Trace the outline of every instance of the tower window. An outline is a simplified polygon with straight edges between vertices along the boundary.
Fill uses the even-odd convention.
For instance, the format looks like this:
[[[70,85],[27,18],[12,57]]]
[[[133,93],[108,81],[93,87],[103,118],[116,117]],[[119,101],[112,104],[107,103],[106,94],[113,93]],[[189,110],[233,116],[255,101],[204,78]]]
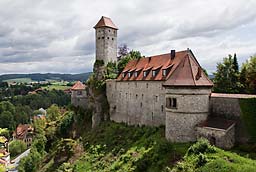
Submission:
[[[175,98],[167,98],[166,101],[166,107],[170,109],[177,109],[177,99]]]
[[[111,39],[114,40],[114,38]]]
[[[82,91],[78,91],[77,94],[78,95],[82,95]]]
[[[97,38],[100,39],[100,37]]]
[[[110,30],[109,31],[110,33]]]
[[[106,38],[109,39],[109,37]]]
[[[104,39],[104,37],[101,38]]]
[[[161,110],[163,113],[164,109],[164,106],[162,104],[161,106]]]

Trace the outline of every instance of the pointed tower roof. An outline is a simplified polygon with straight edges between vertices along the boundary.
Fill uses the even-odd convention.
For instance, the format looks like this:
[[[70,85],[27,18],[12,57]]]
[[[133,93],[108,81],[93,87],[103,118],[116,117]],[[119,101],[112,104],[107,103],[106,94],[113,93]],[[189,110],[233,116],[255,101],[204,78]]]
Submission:
[[[110,18],[103,16],[102,16],[100,20],[98,22],[94,27],[96,30],[96,28],[107,27],[112,28],[118,30],[118,29],[115,24],[114,24]]]
[[[73,85],[74,86],[70,89],[73,90],[84,90],[86,87],[82,82],[78,81]]]

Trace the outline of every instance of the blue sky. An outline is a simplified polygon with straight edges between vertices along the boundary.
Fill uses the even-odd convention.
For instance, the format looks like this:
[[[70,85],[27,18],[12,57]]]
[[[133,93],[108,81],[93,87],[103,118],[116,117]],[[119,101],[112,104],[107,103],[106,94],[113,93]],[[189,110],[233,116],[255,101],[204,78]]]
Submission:
[[[139,50],[143,55],[147,56],[170,52],[171,49],[179,50],[192,49],[200,64],[210,73],[215,70],[217,62],[221,62],[222,59],[229,54],[237,53],[238,59],[240,64],[256,53],[256,0],[192,0],[159,0],[155,1],[141,0],[131,0],[127,1],[113,0],[96,0],[92,1],[80,0],[0,0],[0,74],[11,73],[31,73],[40,72],[79,73],[92,71],[92,65],[95,59],[94,31],[93,27],[102,15],[110,17],[118,27],[118,44],[127,44],[130,49]]]

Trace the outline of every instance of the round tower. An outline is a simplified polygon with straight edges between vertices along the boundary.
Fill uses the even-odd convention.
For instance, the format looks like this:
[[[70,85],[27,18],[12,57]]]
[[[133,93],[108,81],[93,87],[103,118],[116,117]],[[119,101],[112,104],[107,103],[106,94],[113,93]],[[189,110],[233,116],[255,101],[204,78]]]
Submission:
[[[96,60],[103,60],[105,65],[109,62],[113,62],[117,60],[117,32],[118,28],[115,25],[110,18],[102,16],[98,23],[94,26],[96,34],[95,33],[96,39]]]
[[[175,55],[172,59],[181,61],[176,67],[175,65],[173,71],[170,77],[165,81],[164,85],[165,89],[166,107],[166,128],[165,133],[167,139],[173,142],[188,142],[196,140],[196,126],[207,119],[209,112],[209,100],[213,84],[205,74],[191,51],[188,48],[187,54],[180,59],[176,59]]]

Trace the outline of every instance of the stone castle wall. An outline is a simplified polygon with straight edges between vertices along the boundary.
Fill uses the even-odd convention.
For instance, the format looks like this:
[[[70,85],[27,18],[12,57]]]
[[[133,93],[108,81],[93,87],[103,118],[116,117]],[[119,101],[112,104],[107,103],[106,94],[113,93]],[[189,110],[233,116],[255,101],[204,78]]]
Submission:
[[[118,82],[114,80],[107,80],[107,96],[110,107],[110,119],[117,122],[123,122],[127,123],[131,125],[145,125],[154,126],[165,125],[165,90],[162,86],[163,81],[136,81]]]
[[[180,88],[166,88],[166,99],[173,98],[177,100],[177,108],[166,108],[166,135],[165,135],[167,139],[173,142],[188,142],[196,140],[196,133],[195,129],[196,125],[203,121],[207,119],[209,112],[209,97],[212,89],[206,88],[188,88],[182,87]]]
[[[107,65],[107,63],[112,61],[116,61],[117,57],[117,30],[110,28],[105,27],[103,28],[97,28],[96,31],[96,59],[99,60],[103,60]]]
[[[236,121],[235,131],[235,139],[237,143],[245,143],[249,141],[249,136],[246,130],[246,127],[241,118],[240,119],[241,114],[241,110],[239,102],[239,98],[221,97],[211,97],[210,100],[210,112],[211,116],[216,117],[218,117]]]

